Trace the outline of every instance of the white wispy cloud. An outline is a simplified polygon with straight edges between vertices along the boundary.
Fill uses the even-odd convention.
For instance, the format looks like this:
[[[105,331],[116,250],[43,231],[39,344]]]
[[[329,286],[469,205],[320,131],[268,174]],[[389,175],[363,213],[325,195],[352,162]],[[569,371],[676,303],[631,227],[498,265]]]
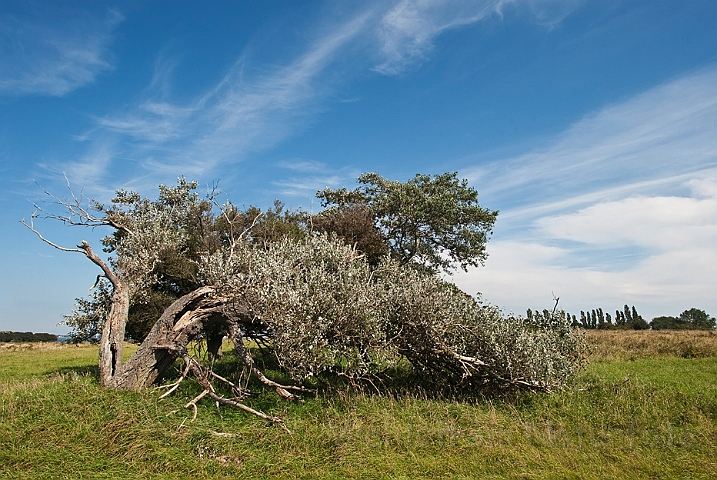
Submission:
[[[314,28],[318,33],[301,54],[282,65],[261,69],[259,74],[255,65],[248,68],[246,56],[241,57],[217,83],[192,101],[182,104],[171,101],[171,73],[177,62],[165,54],[160,55],[155,66],[155,73],[143,102],[126,110],[94,119],[99,129],[119,135],[147,173],[200,175],[211,171],[219,165],[243,160],[252,153],[264,151],[307,128],[326,107],[326,101],[336,89],[336,76],[330,68],[338,62],[344,62],[349,51],[355,70],[369,69],[376,58],[382,58],[375,70],[385,74],[396,73],[426,55],[436,37],[446,30],[472,24],[502,9],[507,4],[528,6],[537,12],[546,0],[444,1],[430,0],[414,1],[403,0],[391,3],[374,2],[349,18],[328,20]],[[548,2],[569,3],[573,0],[552,0]],[[348,82],[352,78],[341,78],[340,82]]]
[[[502,17],[504,10],[509,7],[516,9],[526,8],[536,22],[552,26],[556,25],[578,5],[577,0],[400,0],[382,16],[375,33],[378,39],[381,60],[374,68],[377,72],[388,75],[400,73],[409,66],[421,61],[434,49],[434,39],[445,31],[471,25],[495,15]]]
[[[65,173],[68,177],[84,184],[96,185],[100,183],[107,173],[112,160],[116,154],[114,140],[108,139],[107,140],[95,142],[90,150],[86,152],[82,158],[64,164]]]
[[[717,68],[712,66],[703,70],[667,83],[621,103],[610,106],[578,122],[545,147],[514,158],[505,159],[468,169],[463,172],[479,189],[484,199],[515,209],[522,206],[532,208],[544,204],[570,206],[570,201],[581,197],[587,202],[596,200],[589,195],[598,190],[620,194],[620,187],[631,184],[639,185],[647,191],[665,190],[664,180],[672,178],[676,184],[684,180],[682,176],[706,168],[717,166],[717,136],[713,130],[717,120]]]
[[[277,166],[292,172],[289,176],[285,176],[271,182],[279,194],[292,197],[303,197],[314,198],[316,192],[327,187],[336,188],[343,185],[352,184],[360,174],[356,168],[348,167],[334,168],[320,162],[301,160],[281,161]]]
[[[501,0],[475,1],[476,0],[458,1],[432,0],[401,0],[383,16],[377,31],[383,61],[374,67],[376,71],[385,74],[395,74],[404,70],[408,65],[421,59],[432,50],[434,38],[446,30],[474,23],[493,13],[498,13],[507,1]]]
[[[328,166],[324,163],[310,160],[300,159],[293,159],[281,161],[276,165],[281,168],[297,172],[306,173],[314,173],[327,171]]]
[[[49,157],[38,163],[36,168],[32,173],[32,181],[21,186],[20,190],[15,193],[35,200],[38,193],[37,183],[45,190],[52,192],[61,192],[65,190],[69,181],[71,189],[77,192],[81,191],[89,198],[105,199],[110,198],[116,189],[127,186],[114,183],[110,184],[105,180],[111,173],[112,166],[118,162],[118,151],[115,138],[103,137],[92,141],[90,145],[80,157],[67,161],[60,161],[56,158]]]
[[[583,3],[583,0],[526,0],[525,4],[536,22],[551,28],[554,28]]]
[[[302,55],[283,66],[253,77],[244,72],[244,60],[240,59],[218,83],[189,105],[179,105],[166,101],[149,100],[127,113],[95,119],[98,125],[131,141],[139,156],[145,158],[144,167],[155,171],[186,171],[205,172],[224,162],[241,160],[249,153],[264,150],[301,129],[318,107],[317,101],[329,93],[329,86],[321,82],[321,75],[343,47],[361,32],[369,16],[365,12],[337,26],[315,40]]]
[[[197,107],[183,107],[161,102],[148,101],[138,106],[132,114],[118,117],[96,118],[96,124],[108,130],[126,135],[134,140],[144,142],[148,145],[157,146],[174,139],[183,138],[192,117],[197,112]]]
[[[93,82],[97,75],[113,68],[113,58],[109,48],[114,31],[124,18],[114,9],[98,15],[80,11],[66,11],[52,8],[45,16],[6,13],[0,15],[0,94],[13,95],[39,94],[43,95],[62,96],[86,84]]]
[[[291,178],[271,182],[278,193],[285,196],[304,196],[312,198],[316,192],[328,186],[334,186],[346,181],[346,176],[340,175],[315,175]]]
[[[625,303],[636,304],[648,318],[662,314],[675,314],[693,306],[710,311],[717,311],[717,278],[712,274],[717,268],[717,135],[713,134],[717,118],[717,69],[713,66],[672,81],[582,119],[541,150],[468,170],[486,205],[503,209],[496,224],[496,237],[488,246],[489,257],[486,267],[455,275],[456,284],[470,292],[482,291],[488,300],[519,312],[529,308],[549,307],[554,293],[561,298],[561,305],[574,312],[587,308],[618,308]]]

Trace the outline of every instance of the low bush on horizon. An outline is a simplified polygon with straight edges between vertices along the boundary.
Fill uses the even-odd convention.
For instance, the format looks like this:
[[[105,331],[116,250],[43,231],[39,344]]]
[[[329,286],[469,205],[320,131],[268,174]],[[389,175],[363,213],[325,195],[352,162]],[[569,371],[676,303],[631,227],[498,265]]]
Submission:
[[[11,342],[54,342],[58,340],[58,336],[54,334],[46,333],[21,332],[7,331],[0,331],[0,343]]]

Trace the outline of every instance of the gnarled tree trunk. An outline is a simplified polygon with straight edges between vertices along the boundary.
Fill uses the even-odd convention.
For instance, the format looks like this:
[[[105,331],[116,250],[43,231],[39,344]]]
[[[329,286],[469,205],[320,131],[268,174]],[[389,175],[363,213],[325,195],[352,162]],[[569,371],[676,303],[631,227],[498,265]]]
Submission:
[[[148,386],[161,377],[164,373],[185,350],[189,342],[202,331],[205,323],[227,323],[227,317],[223,311],[227,299],[210,297],[214,292],[213,287],[202,287],[180,298],[166,309],[132,357],[117,370],[109,381],[107,385],[114,388],[137,391]]]
[[[113,283],[114,290],[111,299],[111,305],[109,314],[102,331],[102,337],[100,341],[99,363],[99,381],[101,385],[106,386],[110,385],[114,376],[119,370],[122,364],[123,346],[126,325],[129,309],[129,294],[124,284],[118,281],[116,284]]]
[[[100,341],[99,364],[99,383],[104,386],[109,386],[112,378],[119,369],[122,363],[123,344],[129,309],[129,291],[128,287],[119,275],[115,274],[108,264],[96,255],[89,244],[84,239],[77,249],[94,263],[101,268],[105,277],[109,280],[113,287],[110,311],[103,328],[102,337]]]

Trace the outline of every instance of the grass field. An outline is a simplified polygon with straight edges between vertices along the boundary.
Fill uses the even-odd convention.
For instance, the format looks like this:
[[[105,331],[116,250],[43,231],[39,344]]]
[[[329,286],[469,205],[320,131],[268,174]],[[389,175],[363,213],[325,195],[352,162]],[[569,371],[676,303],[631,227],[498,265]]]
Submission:
[[[198,419],[191,423],[191,412],[182,406],[199,391],[186,381],[174,396],[159,401],[157,392],[128,393],[100,389],[95,378],[97,347],[50,344],[38,345],[0,344],[0,478],[499,478],[717,478],[717,332],[632,332],[594,331],[587,334],[592,350],[590,365],[564,390],[550,394],[525,394],[503,398],[463,400],[438,399],[419,393],[378,397],[365,393],[327,392],[292,405],[263,393],[247,400],[249,405],[284,417],[292,435],[229,407],[218,409],[209,401],[200,404]]]

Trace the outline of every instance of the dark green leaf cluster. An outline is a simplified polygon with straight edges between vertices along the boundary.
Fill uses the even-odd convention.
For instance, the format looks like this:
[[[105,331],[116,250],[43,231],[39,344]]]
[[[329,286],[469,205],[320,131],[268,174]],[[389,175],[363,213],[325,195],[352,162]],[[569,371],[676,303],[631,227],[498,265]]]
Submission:
[[[387,242],[382,233],[375,223],[373,216],[366,205],[350,205],[339,208],[329,208],[311,218],[311,228],[315,231],[327,234],[333,234],[346,244],[353,247],[359,252],[364,255],[370,265],[375,266],[388,255],[389,251]]]
[[[682,312],[679,317],[663,316],[653,318],[650,325],[653,330],[662,330],[666,329],[679,330],[714,330],[717,325],[717,321],[703,310],[692,308]]]
[[[363,207],[370,213],[380,236],[386,244],[391,256],[403,264],[413,263],[427,268],[433,272],[440,270],[448,272],[457,265],[464,270],[469,266],[480,266],[488,256],[485,247],[498,212],[484,209],[478,203],[478,193],[455,173],[446,173],[438,175],[418,175],[404,183],[388,180],[375,173],[365,173],[357,180],[362,186],[350,191],[345,188],[334,190],[328,188],[317,193],[324,206],[343,211]]]

